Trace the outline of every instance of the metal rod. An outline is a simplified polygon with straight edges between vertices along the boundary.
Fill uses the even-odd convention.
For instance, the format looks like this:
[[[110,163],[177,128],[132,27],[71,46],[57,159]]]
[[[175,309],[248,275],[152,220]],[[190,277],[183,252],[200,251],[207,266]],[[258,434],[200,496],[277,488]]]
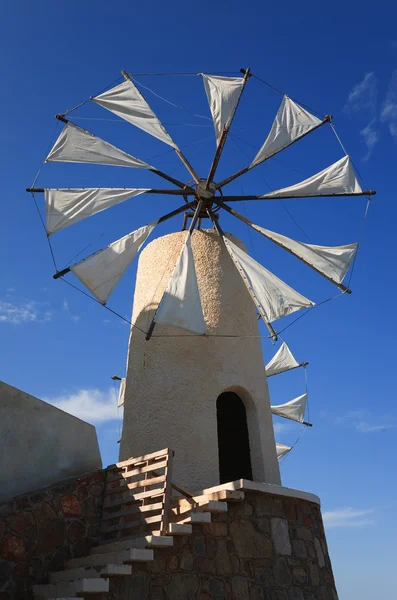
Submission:
[[[208,189],[214,177],[226,140],[229,131],[240,101],[243,92],[247,81],[250,75],[250,67],[245,72],[243,80],[243,84],[242,89],[235,108],[229,123],[227,127],[225,126],[222,132],[221,136],[207,179],[206,185],[206,189]]]
[[[313,195],[286,196],[278,196],[256,195],[223,196],[223,200],[229,202],[241,201],[250,200],[278,200],[291,199],[323,197],[338,197],[361,196],[371,196],[376,195],[376,190],[365,190],[365,191],[353,193],[331,194],[321,194],[317,196]]]
[[[197,183],[199,183],[200,179],[192,166],[179,148],[173,145],[173,148],[178,156],[189,172],[190,174]],[[128,73],[124,70],[120,71],[125,79],[126,80],[132,82],[131,78]],[[169,135],[160,121],[159,122],[161,128]],[[138,89],[138,92],[146,102],[147,102],[142,93]]]
[[[295,139],[294,141],[260,161],[254,164],[251,164],[232,175],[226,178],[222,181],[216,185],[216,189],[218,189],[229,183],[247,172],[251,170],[260,164],[271,158],[286,148],[290,146],[298,141],[310,133],[314,131],[326,123],[331,122],[333,117],[326,115],[322,122],[305,133]]]
[[[247,282],[245,277],[241,271],[239,266],[231,254],[231,257],[236,267],[239,272],[248,291],[262,318],[272,337],[276,342],[279,339],[274,329],[270,323],[266,319],[261,306],[254,293],[252,289]],[[212,221],[214,226],[218,233],[222,238],[224,240],[225,235],[218,221],[214,217],[213,212],[207,209],[207,213]]]
[[[194,207],[194,203],[189,203],[183,205],[171,212],[164,215],[158,219],[157,224],[159,224],[185,211],[187,207],[192,208]],[[58,272],[53,275],[53,279],[58,279],[62,277],[71,271],[71,267],[68,267]],[[92,256],[103,250],[101,249],[91,255]],[[79,264],[78,262],[74,264]],[[81,262],[83,261],[78,261]]]
[[[351,290],[343,284],[336,281],[329,276],[324,273],[309,262],[304,259],[282,243],[277,241],[262,231],[258,229],[254,226],[254,223],[247,218],[225,204],[220,201],[216,201],[218,205],[237,218],[248,225],[256,231],[277,245],[291,254],[322,276],[335,285],[345,293],[351,294]]]
[[[311,423],[304,421],[301,423],[306,426],[311,427],[313,426]]]
[[[123,379],[119,377],[120,376],[114,375],[110,377],[112,378],[110,379],[120,381]]]
[[[189,229],[188,234],[188,238],[192,233],[202,208],[204,201],[200,199],[196,207]],[[146,341],[149,341],[153,333],[156,323],[155,318],[157,309],[153,316],[153,318],[145,338]],[[186,208],[186,204],[185,206],[182,208]],[[164,292],[162,297],[164,296]]]

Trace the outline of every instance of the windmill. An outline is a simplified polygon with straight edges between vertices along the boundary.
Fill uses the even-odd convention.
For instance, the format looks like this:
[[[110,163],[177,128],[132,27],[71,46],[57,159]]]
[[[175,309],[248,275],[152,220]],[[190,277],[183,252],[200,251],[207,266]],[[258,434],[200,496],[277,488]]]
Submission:
[[[118,166],[147,170],[173,186],[169,189],[151,188],[39,188],[34,185],[26,191],[43,194],[45,206],[45,228],[48,239],[57,232],[88,217],[145,193],[181,197],[180,207],[137,229],[91,255],[55,273],[54,280],[73,273],[100,304],[105,305],[116,286],[156,226],[185,212],[185,225],[191,219],[172,275],[145,334],[146,340],[151,340],[156,324],[179,328],[197,336],[206,336],[206,327],[197,280],[191,241],[193,231],[202,219],[209,219],[227,251],[272,339],[276,341],[279,337],[273,323],[283,317],[303,309],[313,307],[315,303],[293,288],[255,260],[226,235],[222,227],[222,215],[226,212],[289,253],[346,293],[352,292],[343,282],[357,252],[358,242],[337,246],[327,246],[304,243],[267,229],[253,222],[232,207],[240,201],[267,202],[283,199],[348,196],[373,196],[375,191],[363,190],[356,176],[351,159],[346,153],[339,160],[315,174],[293,185],[270,192],[247,195],[228,195],[228,185],[323,126],[333,126],[331,116],[318,117],[289,97],[284,95],[269,133],[250,164],[220,181],[216,179],[217,168],[245,88],[253,75],[248,67],[239,77],[201,74],[215,130],[216,148],[208,174],[202,178],[156,116],[130,74],[122,70],[124,81],[89,100],[171,147],[186,168],[189,178],[187,182],[178,179],[116,147],[77,125],[68,118],[71,111],[55,116],[63,125],[62,131],[44,162],[67,162]],[[303,395],[280,407],[272,407],[273,413],[302,422],[307,396]],[[268,376],[275,364],[284,361],[291,369],[295,360],[283,344],[273,361],[267,365]],[[289,449],[279,446],[279,457]]]

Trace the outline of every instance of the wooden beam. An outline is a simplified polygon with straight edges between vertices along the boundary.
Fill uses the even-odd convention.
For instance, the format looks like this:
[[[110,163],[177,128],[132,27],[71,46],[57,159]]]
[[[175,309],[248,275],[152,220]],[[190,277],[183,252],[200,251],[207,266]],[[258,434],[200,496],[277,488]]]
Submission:
[[[275,240],[263,232],[258,230],[250,220],[225,204],[223,201],[217,201],[215,202],[225,210],[237,218],[248,225],[253,229],[271,241],[275,244],[294,256],[299,260],[308,266],[322,276],[335,285],[345,293],[351,294],[351,290],[343,284],[336,281],[327,275],[310,263],[298,255],[293,251],[282,243]]]
[[[221,135],[211,167],[208,175],[206,185],[207,190],[213,181],[215,174],[226,140],[229,131],[233,120],[237,110],[243,92],[245,88],[246,83],[250,75],[250,67],[245,72],[243,80],[243,84],[241,92],[232,116],[229,123],[227,127],[225,126]]]
[[[222,181],[216,185],[216,190],[226,185],[237,178],[251,170],[260,164],[271,158],[280,152],[298,141],[310,133],[314,131],[323,125],[332,121],[332,116],[327,115],[320,124],[314,127],[307,132],[298,137],[292,142],[288,145],[275,152],[269,156],[260,161],[254,165],[250,165],[244,168],[232,175],[226,178]]]

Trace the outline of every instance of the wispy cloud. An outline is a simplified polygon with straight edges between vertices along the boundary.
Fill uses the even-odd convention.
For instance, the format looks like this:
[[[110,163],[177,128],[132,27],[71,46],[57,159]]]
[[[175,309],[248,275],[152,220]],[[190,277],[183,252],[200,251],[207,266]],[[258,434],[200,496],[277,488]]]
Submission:
[[[273,424],[274,432],[275,434],[283,432],[289,429],[289,425],[285,423],[278,422],[274,422]]]
[[[375,509],[354,509],[350,507],[345,507],[347,508],[336,509],[329,511],[322,512],[324,522],[327,528],[346,527],[359,527],[373,524],[376,521],[368,516],[373,514]]]
[[[45,323],[51,320],[52,316],[52,312],[46,308],[46,304],[28,300],[13,301],[5,300],[7,301],[0,300],[0,323],[9,323],[14,325],[18,325],[35,322],[36,323]]]
[[[393,138],[397,139],[397,70],[395,70],[392,75],[387,93],[381,109],[381,120],[388,125],[389,130]]]
[[[370,433],[382,431],[396,427],[395,420],[387,416],[381,417],[373,417],[369,411],[364,410],[362,411],[351,411],[336,420],[336,424],[352,427],[362,433]]]
[[[75,322],[76,324],[79,320],[80,322],[80,316],[74,315],[70,313],[69,304],[67,298],[64,298],[63,301],[62,309],[67,313],[71,321]]]
[[[90,423],[102,423],[114,420],[118,418],[117,403],[117,395],[115,389],[110,387],[108,390],[102,391],[98,389],[82,389],[76,392],[67,394],[63,394],[57,397],[47,398],[44,400],[62,410]]]
[[[376,144],[377,144],[380,138],[379,132],[375,126],[376,118],[374,117],[367,125],[365,128],[360,131],[360,135],[362,136],[367,147],[367,153],[362,160],[367,161],[370,157]]]
[[[360,112],[365,111],[374,112],[376,107],[377,95],[377,89],[378,85],[377,80],[373,72],[367,72],[362,81],[354,86],[349,92],[347,101],[345,105],[344,110],[348,112]]]

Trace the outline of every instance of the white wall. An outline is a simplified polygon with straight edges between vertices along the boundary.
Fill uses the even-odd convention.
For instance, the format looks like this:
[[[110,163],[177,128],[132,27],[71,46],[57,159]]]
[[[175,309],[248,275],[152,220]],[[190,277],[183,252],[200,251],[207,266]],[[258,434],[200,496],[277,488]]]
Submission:
[[[101,468],[102,464],[98,444],[95,427],[1,381],[0,384],[0,502],[21,494],[36,490],[71,476],[78,476]]]
[[[195,230],[192,237],[192,245],[203,310],[209,337],[188,336],[184,330],[156,325],[152,339],[148,343],[137,329],[131,329],[125,398],[123,431],[120,448],[120,460],[169,447],[175,451],[173,479],[177,483],[194,491],[219,484],[216,402],[218,395],[227,390],[235,391],[246,405],[253,476],[256,481],[280,484],[280,477],[276,453],[268,390],[260,341],[255,307],[232,261],[218,235],[212,232]],[[146,331],[173,270],[187,232],[179,232],[153,240],[141,254],[138,268],[132,321]]]

